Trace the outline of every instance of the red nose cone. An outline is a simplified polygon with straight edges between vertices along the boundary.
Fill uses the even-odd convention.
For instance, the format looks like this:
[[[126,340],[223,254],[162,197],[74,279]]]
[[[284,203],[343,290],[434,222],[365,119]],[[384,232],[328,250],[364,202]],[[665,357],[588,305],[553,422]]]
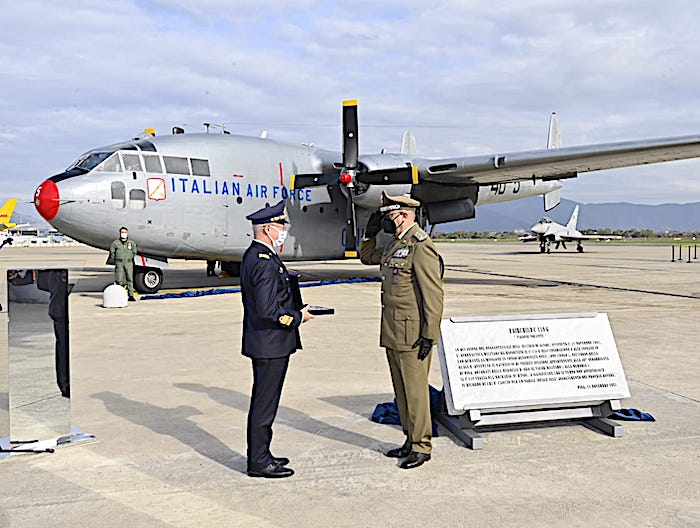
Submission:
[[[55,217],[59,208],[59,192],[55,183],[50,180],[46,180],[35,190],[34,203],[35,207],[40,214],[45,220],[49,221]]]
[[[347,184],[351,182],[352,182],[352,175],[348,173],[342,173],[339,178],[342,183]]]

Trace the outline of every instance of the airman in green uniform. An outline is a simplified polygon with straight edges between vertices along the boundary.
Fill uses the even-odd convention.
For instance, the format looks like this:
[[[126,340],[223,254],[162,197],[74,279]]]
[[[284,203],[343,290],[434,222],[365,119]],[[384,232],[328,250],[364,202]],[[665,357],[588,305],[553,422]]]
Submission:
[[[406,469],[417,467],[430,460],[432,429],[428,380],[432,347],[439,340],[443,305],[443,293],[438,253],[428,234],[415,223],[415,209],[421,204],[412,198],[382,195],[383,207],[371,216],[361,246],[361,261],[365,264],[379,264],[382,277],[382,315],[380,345],[385,347],[401,422],[406,438],[404,445],[386,452],[386,456],[403,459],[399,467]],[[376,236],[381,229],[395,236],[390,243],[378,248]]]
[[[125,227],[120,227],[120,237],[112,242],[110,249],[110,258],[115,264],[115,283],[123,286],[126,285],[128,290],[128,301],[135,301],[133,281],[133,260],[137,254],[137,248],[136,243],[128,239],[128,229]]]

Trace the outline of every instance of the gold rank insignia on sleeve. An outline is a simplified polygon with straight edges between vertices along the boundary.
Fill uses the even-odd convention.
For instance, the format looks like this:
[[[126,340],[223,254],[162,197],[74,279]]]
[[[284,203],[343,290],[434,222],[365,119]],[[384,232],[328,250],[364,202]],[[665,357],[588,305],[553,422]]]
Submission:
[[[270,255],[266,253],[259,253],[257,258],[270,259]]]
[[[292,323],[294,319],[292,316],[286,314],[279,317],[279,322],[284,326],[288,326]]]

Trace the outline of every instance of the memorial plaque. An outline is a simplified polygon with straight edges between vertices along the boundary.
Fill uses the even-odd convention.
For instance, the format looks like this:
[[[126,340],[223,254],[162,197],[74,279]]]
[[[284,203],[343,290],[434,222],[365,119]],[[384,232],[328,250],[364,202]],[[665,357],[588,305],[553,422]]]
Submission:
[[[443,319],[441,326],[441,339],[439,353],[446,400],[449,414],[458,415],[473,409],[497,409],[551,406],[581,402],[596,402],[626,398],[630,394],[607,315],[603,313],[557,314],[459,318]]]

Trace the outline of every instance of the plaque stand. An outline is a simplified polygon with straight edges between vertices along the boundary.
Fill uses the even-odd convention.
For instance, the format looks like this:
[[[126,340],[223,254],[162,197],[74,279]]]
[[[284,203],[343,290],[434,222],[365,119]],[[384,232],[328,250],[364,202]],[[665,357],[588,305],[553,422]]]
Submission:
[[[571,404],[556,404],[556,407],[527,407],[477,410],[475,409],[467,410],[464,414],[456,415],[447,414],[443,395],[442,410],[433,417],[457,438],[464,443],[467,448],[474,450],[483,449],[483,437],[477,432],[478,428],[558,421],[581,421],[584,425],[610,436],[618,438],[623,436],[623,426],[607,417],[621,408],[619,400],[609,400],[601,402],[594,402]]]
[[[9,437],[0,438],[0,460],[12,455],[21,454],[55,453],[55,448],[65,447],[88,441],[95,441],[96,439],[94,435],[87,433],[76,427],[71,425],[71,431],[69,435],[65,435],[54,439],[45,440],[17,441],[10,441]]]

